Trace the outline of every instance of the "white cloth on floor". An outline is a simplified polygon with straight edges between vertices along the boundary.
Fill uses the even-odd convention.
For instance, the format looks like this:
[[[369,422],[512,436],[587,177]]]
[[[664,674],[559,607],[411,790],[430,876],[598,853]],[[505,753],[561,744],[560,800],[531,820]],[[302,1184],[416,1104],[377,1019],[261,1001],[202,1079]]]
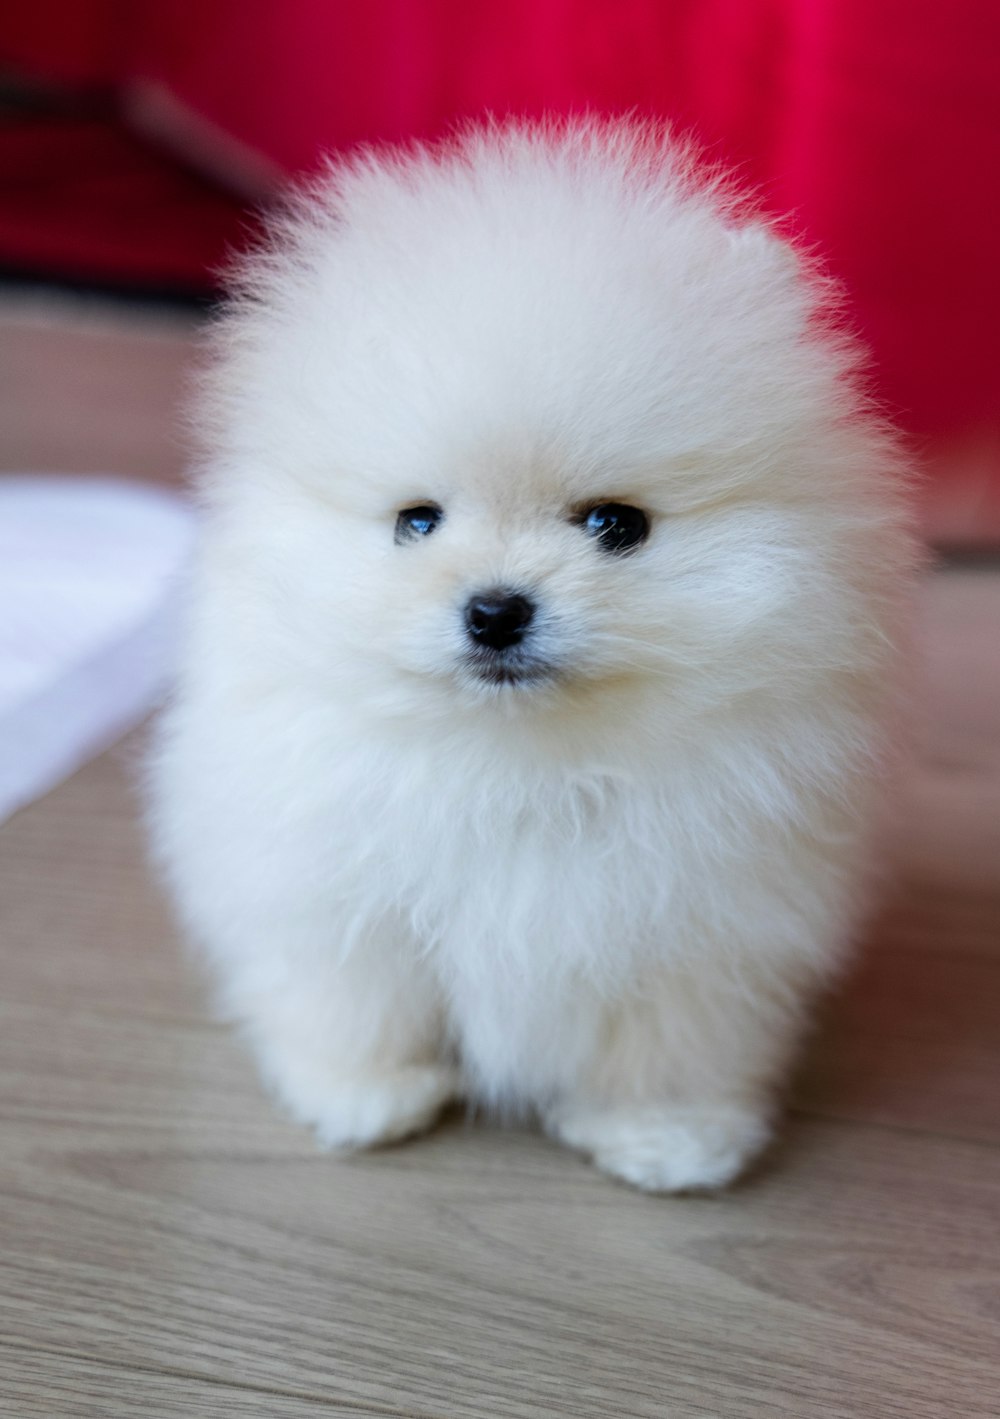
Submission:
[[[161,697],[172,666],[179,615],[178,580],[193,546],[195,512],[180,496],[161,489],[114,479],[39,475],[0,475],[0,821],[45,792],[136,724]]]

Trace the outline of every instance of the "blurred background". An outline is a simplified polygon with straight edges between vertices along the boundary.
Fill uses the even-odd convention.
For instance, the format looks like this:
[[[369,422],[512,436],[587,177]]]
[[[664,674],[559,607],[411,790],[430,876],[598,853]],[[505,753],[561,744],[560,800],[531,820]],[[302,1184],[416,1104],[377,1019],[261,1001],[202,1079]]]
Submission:
[[[995,341],[1000,327],[998,55],[1000,13],[986,0],[879,0],[404,0],[6,0],[0,25],[0,271],[9,282],[54,281],[151,297],[211,301],[227,251],[247,241],[259,210],[288,179],[317,170],[326,152],[444,132],[458,119],[483,114],[637,110],[665,117],[696,138],[708,157],[734,170],[823,257],[845,288],[852,317],[873,351],[876,394],[914,439],[929,476],[922,503],[929,538],[951,546],[1000,545],[1000,397]]]

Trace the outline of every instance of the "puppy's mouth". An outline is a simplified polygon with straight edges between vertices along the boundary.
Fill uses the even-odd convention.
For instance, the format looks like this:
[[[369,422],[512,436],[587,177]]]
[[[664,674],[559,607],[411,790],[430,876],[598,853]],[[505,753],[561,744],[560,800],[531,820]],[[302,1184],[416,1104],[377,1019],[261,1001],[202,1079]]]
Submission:
[[[493,687],[533,688],[553,681],[557,676],[557,669],[553,664],[517,651],[484,651],[476,650],[464,657],[465,668],[478,683]]]

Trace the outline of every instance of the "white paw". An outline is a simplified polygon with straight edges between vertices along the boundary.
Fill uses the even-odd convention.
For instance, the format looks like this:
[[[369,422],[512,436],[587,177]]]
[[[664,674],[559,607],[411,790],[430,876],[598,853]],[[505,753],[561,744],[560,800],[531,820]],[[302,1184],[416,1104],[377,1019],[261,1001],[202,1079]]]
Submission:
[[[278,1085],[278,1094],[295,1118],[313,1127],[320,1143],[330,1149],[358,1149],[394,1141],[430,1128],[445,1104],[460,1092],[457,1071],[440,1065],[411,1065],[389,1071],[328,1080],[322,1087],[290,1088],[287,1082]]]
[[[758,1114],[735,1107],[694,1107],[622,1106],[618,1108],[569,1107],[549,1117],[550,1131],[568,1146],[588,1154],[599,1168],[644,1190],[662,1192],[715,1189],[730,1183],[769,1140],[768,1122]]]

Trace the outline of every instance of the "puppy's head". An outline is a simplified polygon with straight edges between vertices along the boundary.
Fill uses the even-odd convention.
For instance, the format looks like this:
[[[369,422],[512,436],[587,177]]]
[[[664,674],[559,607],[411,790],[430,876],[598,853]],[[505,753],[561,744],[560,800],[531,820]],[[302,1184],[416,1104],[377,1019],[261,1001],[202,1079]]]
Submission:
[[[853,656],[861,603],[880,577],[876,526],[891,519],[892,489],[874,492],[873,471],[893,465],[892,443],[853,409],[847,346],[815,330],[816,289],[789,250],[758,222],[740,220],[658,133],[582,125],[555,134],[529,128],[469,138],[448,151],[342,167],[307,201],[275,250],[249,266],[216,392],[228,473],[217,496],[254,546],[254,570],[281,608],[273,621],[303,664],[376,712],[488,715],[499,705],[527,724],[559,709],[656,704],[656,715],[678,721],[756,693],[790,694]]]

